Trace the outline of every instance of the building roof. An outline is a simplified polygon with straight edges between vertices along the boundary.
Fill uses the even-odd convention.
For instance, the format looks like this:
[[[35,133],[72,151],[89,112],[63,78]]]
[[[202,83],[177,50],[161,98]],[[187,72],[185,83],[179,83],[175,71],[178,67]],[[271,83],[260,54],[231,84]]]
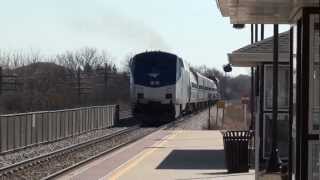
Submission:
[[[271,62],[273,61],[273,37],[269,37],[261,41],[243,47],[228,54],[229,60],[230,63],[234,66],[240,66],[245,67],[252,66],[256,66],[258,63]],[[285,31],[287,32],[280,33],[279,36],[279,62],[289,62],[290,46],[289,38],[290,39],[289,31]]]
[[[239,49],[234,51],[233,53],[272,53],[273,51],[273,36],[257,42],[256,43],[245,46]],[[287,32],[279,33],[279,53],[289,53],[290,48],[289,47],[289,37],[290,39],[289,31],[285,31]]]
[[[230,18],[231,24],[290,24],[294,21],[294,17],[297,13],[296,12],[302,7],[318,7],[318,1],[312,0],[294,0],[296,1],[290,0],[216,0],[218,6],[221,12],[222,16]]]

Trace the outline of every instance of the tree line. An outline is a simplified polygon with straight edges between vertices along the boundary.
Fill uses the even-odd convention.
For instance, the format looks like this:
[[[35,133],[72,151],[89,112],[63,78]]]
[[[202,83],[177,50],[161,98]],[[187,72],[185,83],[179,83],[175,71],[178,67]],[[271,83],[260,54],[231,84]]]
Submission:
[[[70,51],[50,57],[42,57],[37,53],[26,54],[17,52],[11,53],[0,52],[0,65],[2,68],[0,103],[0,113],[15,113],[35,111],[52,110],[84,106],[101,105],[119,103],[129,103],[129,78],[127,72],[120,72],[118,68],[113,62],[110,55],[104,51],[99,51],[94,48],[83,48],[75,51]]]
[[[48,110],[52,110],[85,106],[112,104],[130,104],[129,79],[129,61],[131,56],[127,57],[123,64],[122,71],[114,64],[111,56],[105,51],[100,51],[94,48],[85,47],[74,51],[69,51],[49,57],[42,57],[39,52],[26,54],[17,52],[11,53],[0,51],[0,66],[2,69],[1,75],[0,112],[1,114]],[[219,89],[223,99],[238,99],[243,96],[248,96],[250,93],[250,76],[242,75],[235,77],[225,76],[225,74],[215,68],[209,68],[205,66],[194,67],[199,72],[211,79],[217,78],[219,81]]]

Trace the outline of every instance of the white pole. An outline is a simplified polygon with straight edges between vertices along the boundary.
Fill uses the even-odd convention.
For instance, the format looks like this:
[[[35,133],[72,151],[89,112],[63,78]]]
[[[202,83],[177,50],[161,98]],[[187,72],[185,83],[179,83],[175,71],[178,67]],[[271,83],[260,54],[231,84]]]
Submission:
[[[211,106],[209,103],[209,113],[208,117],[209,115],[208,120],[208,128],[210,131],[212,127],[211,126],[211,115],[210,108],[211,110]]]

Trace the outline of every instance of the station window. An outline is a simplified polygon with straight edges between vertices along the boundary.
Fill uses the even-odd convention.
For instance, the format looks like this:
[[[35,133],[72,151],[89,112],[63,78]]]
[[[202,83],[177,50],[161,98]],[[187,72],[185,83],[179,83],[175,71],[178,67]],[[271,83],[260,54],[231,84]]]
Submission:
[[[279,87],[278,96],[278,106],[279,110],[288,110],[289,104],[289,84],[290,80],[289,71],[289,66],[285,65],[280,65],[278,70],[278,89]],[[265,96],[265,110],[272,110],[272,106],[273,78],[273,70],[272,65],[265,65],[265,86],[264,84],[265,90],[264,94]]]
[[[319,156],[320,148],[320,143],[317,141],[313,141],[309,142],[309,167],[311,168],[308,168],[310,177],[309,178],[309,179],[314,180],[319,180],[320,172],[320,154]]]

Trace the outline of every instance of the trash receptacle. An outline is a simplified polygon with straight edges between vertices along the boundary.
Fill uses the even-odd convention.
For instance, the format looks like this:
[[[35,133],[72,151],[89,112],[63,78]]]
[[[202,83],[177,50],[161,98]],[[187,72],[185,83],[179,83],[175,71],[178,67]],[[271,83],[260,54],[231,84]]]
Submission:
[[[249,141],[251,138],[253,133],[250,131],[228,131],[223,133],[224,146],[226,167],[229,173],[249,172],[249,149],[248,145]]]

